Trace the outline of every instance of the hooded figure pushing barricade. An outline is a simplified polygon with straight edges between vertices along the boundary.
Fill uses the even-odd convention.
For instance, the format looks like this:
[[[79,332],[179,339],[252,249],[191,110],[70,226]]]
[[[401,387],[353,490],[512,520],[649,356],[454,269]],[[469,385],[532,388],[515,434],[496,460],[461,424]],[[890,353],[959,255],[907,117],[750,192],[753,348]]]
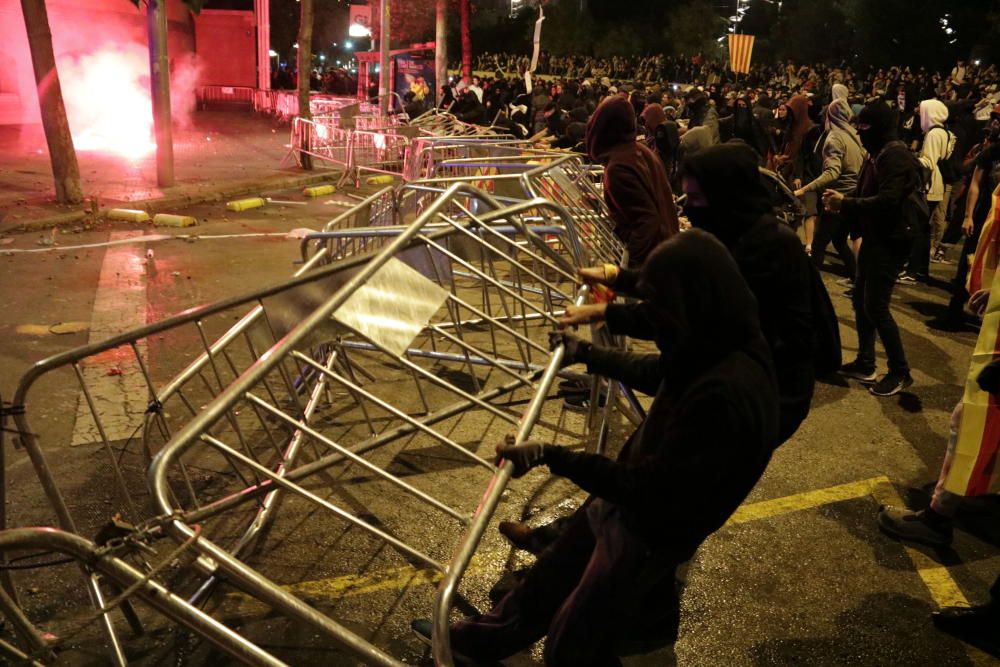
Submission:
[[[604,165],[604,195],[614,222],[614,232],[623,241],[628,251],[628,266],[639,267],[658,244],[677,233],[679,225],[676,207],[664,164],[650,149],[636,141],[636,117],[632,105],[624,99],[615,95],[602,103],[591,117],[586,129],[586,145],[588,154],[593,161]]]
[[[513,463],[515,479],[542,463],[593,495],[570,519],[564,531],[541,555],[525,576],[488,614],[453,624],[450,635],[453,652],[473,662],[504,659],[546,636],[545,664],[578,667],[618,664],[617,656],[648,652],[673,643],[678,631],[679,605],[675,576],[677,566],[691,558],[704,539],[724,524],[761,477],[779,436],[777,387],[770,352],[760,328],[756,302],[725,246],[708,234],[694,229],[657,246],[642,267],[639,286],[660,354],[638,354],[614,349],[601,351],[639,386],[653,378],[656,394],[646,417],[630,438],[618,460],[539,443],[498,446],[497,455]],[[415,621],[413,629],[427,639],[430,635],[429,621]],[[587,346],[578,341],[568,361],[579,361]]]

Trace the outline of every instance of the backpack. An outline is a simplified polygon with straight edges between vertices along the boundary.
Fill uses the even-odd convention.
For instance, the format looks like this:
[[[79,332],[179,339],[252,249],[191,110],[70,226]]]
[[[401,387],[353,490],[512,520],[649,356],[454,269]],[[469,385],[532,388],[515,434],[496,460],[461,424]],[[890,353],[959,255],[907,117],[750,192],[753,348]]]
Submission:
[[[962,179],[962,165],[961,156],[958,150],[953,149],[949,155],[938,160],[937,165],[945,185],[953,184]],[[951,140],[954,135],[945,126],[935,125],[931,130],[937,128],[945,131],[948,136],[946,146],[951,144]],[[957,147],[957,137],[956,139],[956,149]]]
[[[811,289],[811,307],[813,315],[813,324],[815,333],[813,362],[816,377],[822,377],[832,374],[842,366],[842,352],[838,318],[830,297],[819,272],[810,261]]]

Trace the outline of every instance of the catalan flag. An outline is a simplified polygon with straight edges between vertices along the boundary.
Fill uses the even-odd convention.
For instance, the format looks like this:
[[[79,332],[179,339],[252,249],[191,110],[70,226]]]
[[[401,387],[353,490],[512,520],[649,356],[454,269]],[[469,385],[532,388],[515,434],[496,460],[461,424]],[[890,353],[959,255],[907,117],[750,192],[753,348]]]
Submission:
[[[990,289],[990,296],[972,358],[963,396],[962,418],[951,466],[946,475],[945,487],[948,491],[964,496],[981,496],[996,490],[1000,460],[1000,397],[986,393],[979,388],[977,378],[984,367],[1000,356],[1000,269],[1000,186],[993,193],[992,208],[984,226],[970,270],[969,290],[971,294],[983,289]]]
[[[728,34],[728,41],[730,56],[730,67],[733,72],[740,73],[749,73],[752,52],[754,41],[754,35],[738,34]]]

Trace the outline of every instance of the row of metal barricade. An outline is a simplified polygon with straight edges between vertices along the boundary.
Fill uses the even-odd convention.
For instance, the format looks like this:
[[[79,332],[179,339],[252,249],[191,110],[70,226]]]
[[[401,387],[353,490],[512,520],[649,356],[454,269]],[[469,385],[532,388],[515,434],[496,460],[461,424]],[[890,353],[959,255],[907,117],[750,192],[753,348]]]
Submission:
[[[501,128],[483,127],[464,123],[448,113],[433,110],[411,120],[404,114],[379,115],[378,111],[351,106],[315,112],[310,119],[297,117],[292,120],[289,148],[297,163],[301,166],[306,155],[314,165],[344,171],[343,181],[353,180],[357,185],[363,175],[387,175],[409,180],[432,175],[426,162],[428,144],[438,142],[488,146],[504,143],[523,146],[526,142],[515,140]]]
[[[512,431],[521,442],[534,432],[603,448],[613,419],[640,420],[641,408],[625,387],[608,386],[606,406],[599,408],[597,380],[591,380],[591,411],[577,424],[567,424],[559,401],[546,401],[558,377],[581,378],[561,368],[563,349],[550,350],[547,337],[565,306],[589,298],[575,271],[583,265],[624,261],[598,190],[578,157],[538,152],[512,142],[432,137],[421,140],[422,177],[374,193],[303,241],[301,264],[289,280],[226,299],[39,361],[21,378],[11,402],[7,442],[0,444],[3,478],[0,482],[0,611],[6,621],[0,654],[10,664],[54,664],[83,655],[95,664],[170,661],[199,665],[223,656],[252,666],[296,663],[297,649],[265,638],[296,635],[322,653],[323,664],[403,665],[409,656],[392,651],[401,641],[380,628],[384,618],[368,606],[314,603],[301,581],[355,576],[359,568],[410,573],[440,583],[432,600],[426,590],[405,589],[434,620],[434,662],[452,665],[447,630],[459,588],[510,477],[510,464],[494,465],[490,433]],[[71,412],[92,436],[89,442],[70,442],[67,429],[48,417]],[[111,358],[118,372],[110,383],[102,370]],[[75,407],[55,387],[75,387]]]

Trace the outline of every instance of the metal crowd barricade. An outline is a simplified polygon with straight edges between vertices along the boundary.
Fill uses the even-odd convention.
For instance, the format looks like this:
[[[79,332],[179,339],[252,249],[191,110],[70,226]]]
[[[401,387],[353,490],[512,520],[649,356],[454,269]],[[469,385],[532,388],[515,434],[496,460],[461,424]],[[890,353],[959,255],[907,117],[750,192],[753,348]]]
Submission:
[[[343,235],[337,236],[331,233],[335,231],[369,227],[384,227],[402,225],[403,221],[399,215],[399,196],[393,186],[388,186],[364,199],[353,207],[339,215],[326,224],[318,235],[311,235],[304,238],[301,244],[301,253],[303,264],[317,263],[326,264],[336,259],[342,259],[369,251],[372,236]],[[323,255],[319,258],[314,259],[317,254]]]
[[[367,535],[351,548],[372,544],[381,558],[419,564],[444,573],[449,546],[437,553],[414,541],[412,517],[432,510],[460,530],[471,521],[467,510],[436,497],[440,484],[430,488],[392,473],[390,463],[417,445],[432,444],[466,465],[453,473],[464,478],[473,470],[495,471],[489,450],[483,457],[454,440],[455,422],[470,414],[511,427],[523,438],[540,419],[539,407],[558,368],[560,351],[550,354],[546,339],[558,309],[576,298],[575,268],[580,265],[579,245],[571,240],[556,250],[521,218],[529,211],[547,210],[550,217],[569,219],[563,208],[538,199],[507,207],[465,184],[456,184],[411,224],[370,241],[367,251],[327,264],[330,246],[319,247],[292,280],[182,314],[39,362],[23,376],[13,402],[29,409],[13,418],[59,529],[11,529],[0,532],[0,553],[52,550],[69,555],[81,568],[93,611],[88,619],[102,624],[114,663],[124,665],[124,650],[110,609],[119,607],[137,631],[141,619],[128,604],[133,596],[236,659],[252,664],[283,664],[275,655],[224,625],[225,599],[210,613],[204,603],[221,582],[346,649],[367,664],[398,665],[399,661],[279,586],[284,562],[296,554],[296,544],[272,544],[265,529],[278,522],[287,527],[308,519],[311,525],[348,526]],[[110,466],[91,482],[96,498],[69,496],[64,472],[32,429],[31,390],[42,378],[69,369],[75,373]],[[149,406],[136,425],[107,425],[83,367],[109,357],[133,358]],[[0,645],[7,657],[41,661],[52,646],[22,612],[13,583],[7,580],[0,607],[15,627],[22,646]],[[165,384],[157,383],[142,346],[200,350],[200,354]],[[90,541],[111,515],[118,515],[103,546]],[[506,400],[520,395],[531,400],[528,412],[517,412]],[[386,201],[387,189],[363,202],[371,213]],[[87,605],[73,590],[61,591],[67,604]],[[369,476],[356,484],[342,474],[350,467]],[[65,579],[45,578],[40,586],[65,586]],[[232,312],[245,312],[232,327]],[[478,214],[466,204],[479,201]]]
[[[352,167],[351,148],[352,131],[339,128],[336,122],[331,122],[327,119],[310,120],[298,117],[292,119],[291,136],[291,147],[297,164],[301,165],[301,154],[307,154],[333,167],[350,171]]]
[[[361,175],[365,173],[401,176],[403,172],[404,159],[410,140],[407,136],[391,131],[365,131],[355,130],[351,135],[350,147],[351,165],[356,182],[360,181]]]
[[[410,174],[421,172],[434,175],[409,181],[406,187],[425,193],[418,201],[427,201],[454,183],[469,183],[489,192],[498,200],[507,203],[536,198],[548,199],[559,204],[569,212],[577,233],[592,262],[622,264],[625,256],[624,246],[614,233],[610,212],[601,192],[592,180],[592,173],[579,155],[533,149],[519,145],[515,142],[456,144],[419,139],[411,149]]]

